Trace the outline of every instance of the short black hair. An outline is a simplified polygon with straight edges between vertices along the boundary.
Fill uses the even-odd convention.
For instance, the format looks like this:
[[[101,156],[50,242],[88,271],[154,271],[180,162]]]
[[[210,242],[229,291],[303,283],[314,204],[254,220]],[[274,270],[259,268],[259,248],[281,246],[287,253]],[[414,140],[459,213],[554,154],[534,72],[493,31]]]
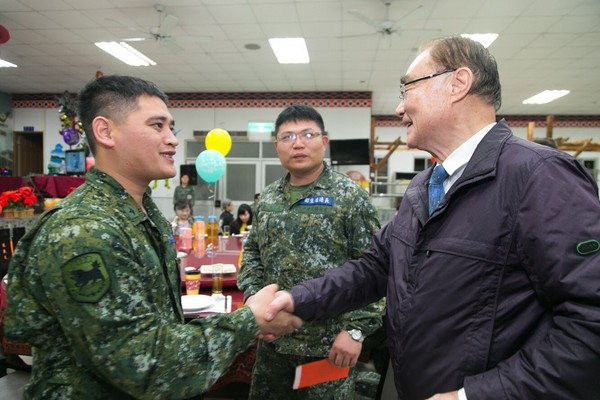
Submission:
[[[189,202],[185,199],[178,199],[174,204],[174,210],[179,210],[183,209],[187,207],[191,209],[192,208]]]
[[[275,133],[277,134],[281,125],[291,121],[314,121],[319,127],[322,133],[325,133],[325,129],[323,119],[319,112],[314,108],[304,104],[293,104],[282,111],[277,118],[275,125]]]
[[[156,97],[160,98],[165,104],[168,104],[168,96],[163,92],[153,83],[136,77],[116,75],[108,75],[96,79],[88,83],[81,91],[78,99],[79,115],[83,129],[86,133],[86,139],[92,153],[94,153],[96,145],[92,127],[92,122],[96,117],[101,116],[115,120],[122,120],[126,114],[134,110],[138,107],[138,98],[144,95]]]

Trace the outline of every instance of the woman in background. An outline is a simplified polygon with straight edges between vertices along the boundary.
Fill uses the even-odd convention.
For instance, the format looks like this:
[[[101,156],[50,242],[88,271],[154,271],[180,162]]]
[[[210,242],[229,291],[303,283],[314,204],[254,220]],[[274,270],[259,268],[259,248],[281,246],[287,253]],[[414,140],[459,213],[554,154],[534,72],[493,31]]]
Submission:
[[[239,206],[237,213],[237,218],[231,223],[230,228],[231,234],[239,234],[243,232],[248,230],[248,226],[251,226],[253,213],[249,204],[244,203]]]
[[[189,185],[189,177],[186,173],[180,176],[180,185],[175,188],[173,200],[174,205],[180,200],[186,200],[190,206],[190,210],[193,211],[195,200],[195,195],[194,188]]]

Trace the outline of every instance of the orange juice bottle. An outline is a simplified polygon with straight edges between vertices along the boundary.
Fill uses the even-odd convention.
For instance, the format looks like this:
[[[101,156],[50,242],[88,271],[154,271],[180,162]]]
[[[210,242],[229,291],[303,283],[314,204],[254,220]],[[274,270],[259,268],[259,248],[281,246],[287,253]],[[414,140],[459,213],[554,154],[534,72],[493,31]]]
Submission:
[[[219,243],[218,233],[219,229],[218,227],[217,218],[214,214],[208,217],[208,222],[206,225],[206,246],[212,245],[211,251],[215,253],[218,249]]]
[[[193,232],[194,239],[193,246],[194,255],[197,257],[203,257],[205,253],[205,237],[204,239],[205,231],[205,227],[204,220],[203,216],[195,216],[194,219],[195,221],[192,228]]]

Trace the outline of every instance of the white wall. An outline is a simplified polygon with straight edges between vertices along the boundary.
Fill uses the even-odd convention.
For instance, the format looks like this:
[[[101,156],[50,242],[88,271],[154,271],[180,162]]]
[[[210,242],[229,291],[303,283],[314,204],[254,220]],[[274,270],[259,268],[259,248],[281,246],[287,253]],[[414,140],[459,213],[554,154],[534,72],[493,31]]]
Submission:
[[[284,108],[233,108],[229,109],[219,108],[214,109],[198,108],[173,108],[169,109],[175,120],[175,127],[180,144],[175,159],[175,164],[179,165],[185,163],[183,146],[186,140],[193,140],[193,130],[209,130],[217,127],[233,131],[245,131],[249,121],[273,122]],[[64,149],[68,148],[59,133],[61,129],[60,114],[57,109],[15,108],[14,113],[14,130],[22,130],[24,126],[34,126],[34,130],[44,132],[44,156],[43,165],[46,174],[51,150],[58,144],[62,144]],[[371,118],[371,108],[317,108],[323,117],[326,129],[332,139],[344,139],[369,137]],[[152,182],[153,190],[153,197],[164,214],[168,217],[174,216],[172,205],[173,192],[179,181],[179,175],[168,180],[168,188],[165,181]],[[368,178],[368,166],[363,174]]]
[[[193,130],[209,130],[217,127],[233,131],[245,131],[249,121],[274,122],[283,108],[215,108],[211,109],[201,108],[174,108],[170,110],[176,122],[177,137],[181,143],[175,158],[176,165],[185,164],[183,142],[193,139]],[[324,119],[326,129],[332,139],[341,139],[364,138],[370,136],[371,108],[318,108]],[[33,126],[35,130],[44,132],[44,165],[46,173],[51,150],[59,143],[68,148],[59,133],[61,127],[58,109],[15,108],[13,112],[14,130],[23,130],[23,126]],[[414,158],[430,158],[427,152],[417,150],[395,151],[388,161],[388,179],[392,179],[396,172],[413,172]],[[164,181],[158,182],[153,190],[153,197],[165,215],[169,217],[174,215],[172,208],[172,196],[180,178],[176,176],[168,181],[168,188]],[[592,138],[595,142],[600,140],[600,128],[554,128],[553,133],[554,138],[562,137],[577,140]],[[375,133],[379,141],[394,141],[398,135],[406,142],[406,130],[400,127],[377,127]],[[338,166],[334,169],[344,173],[350,170],[357,170],[369,179],[369,166]],[[578,158],[596,160],[596,165],[600,168],[600,152],[583,152]],[[514,135],[527,138],[527,127],[513,129]],[[545,136],[545,128],[538,128],[535,132],[535,136]],[[386,151],[377,151],[375,155],[379,157],[385,157]]]

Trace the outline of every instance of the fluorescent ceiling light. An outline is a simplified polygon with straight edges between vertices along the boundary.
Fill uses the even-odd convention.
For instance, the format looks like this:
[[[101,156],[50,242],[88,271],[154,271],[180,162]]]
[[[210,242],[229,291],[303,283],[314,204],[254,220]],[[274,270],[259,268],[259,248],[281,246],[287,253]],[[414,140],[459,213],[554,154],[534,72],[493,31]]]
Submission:
[[[18,66],[2,59],[0,59],[0,68],[15,68]]]
[[[157,65],[154,61],[124,42],[96,42],[95,45],[106,52],[125,63],[132,66],[142,66]]]
[[[461,34],[462,37],[465,37],[473,40],[480,43],[486,48],[487,48],[497,39],[499,35],[495,33],[486,33],[484,34]]]
[[[270,38],[269,43],[279,63],[284,64],[305,64],[310,62],[308,52],[304,38]]]
[[[571,92],[568,90],[546,90],[539,93],[525,100],[523,100],[522,104],[545,104],[564,96]]]

